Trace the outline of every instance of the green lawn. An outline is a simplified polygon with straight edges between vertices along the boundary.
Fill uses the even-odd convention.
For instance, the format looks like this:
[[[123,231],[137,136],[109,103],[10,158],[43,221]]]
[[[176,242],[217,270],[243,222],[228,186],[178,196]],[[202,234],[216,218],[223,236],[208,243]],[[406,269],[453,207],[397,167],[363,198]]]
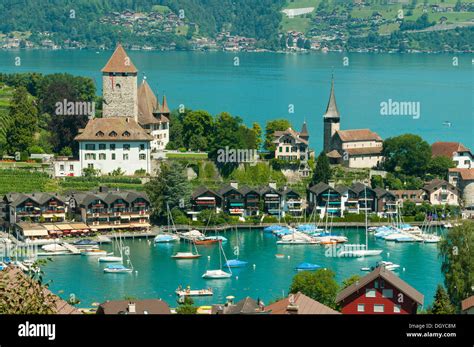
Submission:
[[[166,156],[169,159],[207,159],[208,157],[207,153],[188,153],[185,152],[181,153],[167,153]]]

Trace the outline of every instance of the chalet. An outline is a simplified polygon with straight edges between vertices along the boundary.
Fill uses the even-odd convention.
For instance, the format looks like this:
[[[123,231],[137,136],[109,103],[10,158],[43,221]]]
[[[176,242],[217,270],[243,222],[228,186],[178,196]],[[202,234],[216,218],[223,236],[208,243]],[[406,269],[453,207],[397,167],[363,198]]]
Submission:
[[[222,196],[223,201],[222,202],[222,206],[224,211],[232,215],[238,215],[243,216],[245,213],[245,202],[243,194],[239,191],[238,187],[238,183],[230,183],[232,184],[222,187],[217,193]]]
[[[270,314],[337,314],[341,314],[340,312],[336,311],[331,308],[312,299],[300,292],[294,294],[290,294],[288,297],[278,301],[266,307],[266,310],[270,312]]]
[[[302,198],[299,193],[294,190],[286,187],[281,190],[282,198],[282,216],[288,215],[296,217],[301,217],[304,211]]]
[[[281,216],[281,208],[282,196],[281,192],[277,190],[276,185],[272,184],[271,185],[260,190],[260,194],[263,204],[264,212],[270,215],[274,215]]]
[[[427,194],[427,198],[429,202],[433,205],[459,205],[459,189],[447,182],[443,180],[438,179],[434,179],[426,184],[423,189]]]
[[[466,169],[452,168],[449,169],[448,178],[449,183],[458,188],[461,192],[463,203],[465,207],[470,207],[474,206],[474,168]]]
[[[474,156],[470,149],[466,147],[462,144],[458,142],[434,142],[431,147],[432,153],[432,157],[436,157],[443,156],[449,158],[453,160],[457,168],[474,168]]]
[[[374,188],[373,191],[375,192],[377,199],[377,205],[376,209],[378,213],[382,216],[386,216],[393,215],[397,213],[397,199],[395,195],[389,191],[382,188]]]
[[[11,193],[7,194],[3,197],[3,201],[6,211],[5,216],[10,225],[21,222],[32,222],[36,223],[41,222],[60,222],[65,220],[66,214],[66,205],[64,197],[57,194],[45,193]]]
[[[107,301],[99,305],[96,314],[116,315],[119,314],[141,314],[139,315],[148,314],[171,314],[171,311],[167,303],[159,299],[147,299],[145,300],[131,301],[125,300]]]
[[[402,280],[392,272],[381,266],[351,285],[341,291],[337,296],[336,301],[342,308],[342,314],[416,314],[419,306],[423,306],[424,297],[422,294]]]
[[[332,187],[325,183],[321,182],[307,189],[307,195],[308,207],[312,214],[314,210],[314,212],[320,214],[321,216],[327,213],[333,215],[340,216],[342,212],[341,211],[341,193],[333,187]]]
[[[376,204],[377,199],[376,192],[371,188],[361,183],[358,182],[352,185],[351,190],[356,194],[358,201],[359,207],[359,211],[362,211],[364,213],[371,213],[377,211],[377,202]]]
[[[260,191],[257,189],[244,186],[240,190],[240,191],[243,196],[245,203],[245,212],[247,216],[258,216],[260,213]]]
[[[148,196],[143,192],[128,190],[110,190],[105,187],[100,187],[99,191],[93,192],[79,192],[70,194],[67,198],[71,212],[76,216],[76,220],[79,220],[88,225],[92,231],[108,231],[120,229],[147,230],[150,228],[150,221],[151,205]]]
[[[216,212],[220,212],[222,205],[222,196],[214,190],[201,186],[196,189],[193,193],[191,197],[192,209],[193,214],[198,213],[203,210],[210,209]]]
[[[302,127],[301,133],[289,128],[283,131],[275,131],[273,135],[274,137],[273,143],[275,144],[275,148],[274,157],[277,159],[292,162],[299,162],[298,172],[301,177],[308,177],[310,174],[310,169],[307,163],[310,157],[309,140],[309,135],[305,121]]]

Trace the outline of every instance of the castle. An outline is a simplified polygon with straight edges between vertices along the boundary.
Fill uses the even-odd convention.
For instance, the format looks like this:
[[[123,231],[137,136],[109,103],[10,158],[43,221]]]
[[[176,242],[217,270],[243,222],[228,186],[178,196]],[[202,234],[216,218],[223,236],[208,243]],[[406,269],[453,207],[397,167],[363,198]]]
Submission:
[[[137,81],[138,71],[120,43],[102,70],[103,92],[103,111],[102,118],[91,119],[87,124],[85,129],[81,129],[75,139],[79,142],[79,160],[81,172],[86,168],[98,169],[103,175],[119,169],[129,175],[141,172],[151,173],[151,153],[164,150],[169,140],[169,110],[165,95],[161,104],[149,86],[145,78],[138,88]]]
[[[332,164],[340,164],[352,168],[372,168],[380,164],[383,158],[382,151],[383,141],[378,134],[368,129],[340,130],[340,114],[337,106],[334,89],[334,78],[332,78],[331,85],[331,89],[326,111],[323,117],[324,126],[323,143],[323,149]]]

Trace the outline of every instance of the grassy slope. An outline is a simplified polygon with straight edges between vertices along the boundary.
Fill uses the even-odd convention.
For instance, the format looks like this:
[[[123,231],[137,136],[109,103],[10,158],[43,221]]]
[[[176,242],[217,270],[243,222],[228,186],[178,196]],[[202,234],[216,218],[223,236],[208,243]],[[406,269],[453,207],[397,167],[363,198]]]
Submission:
[[[13,88],[5,86],[6,87],[0,88],[0,143],[5,142],[5,134],[7,129],[11,122],[8,112],[8,107],[10,103],[10,99],[13,92]]]
[[[351,16],[355,18],[367,18],[371,16],[374,11],[378,11],[386,19],[395,19],[398,14],[398,10],[402,8],[402,4],[394,4],[392,5],[372,5],[371,8],[355,9],[351,12]],[[289,18],[284,14],[280,27],[281,32],[286,32],[290,30],[294,30],[302,32],[308,31],[311,27],[311,19],[304,16],[300,16],[293,18]],[[471,12],[434,13],[428,12],[429,20],[438,22],[441,17],[445,16],[448,20],[448,24],[452,24],[469,21],[474,18],[474,14]],[[290,9],[308,7],[318,7],[320,0],[288,0],[286,8]],[[398,29],[398,24],[390,24],[380,27],[379,34],[389,34]],[[443,4],[440,0],[428,0],[428,4],[437,4],[441,6],[453,6],[457,0],[445,0]],[[415,20],[422,15],[422,11],[421,7],[423,2],[419,0],[418,7],[413,12],[413,16],[405,17],[409,20]],[[474,0],[465,0],[465,2],[474,2]]]

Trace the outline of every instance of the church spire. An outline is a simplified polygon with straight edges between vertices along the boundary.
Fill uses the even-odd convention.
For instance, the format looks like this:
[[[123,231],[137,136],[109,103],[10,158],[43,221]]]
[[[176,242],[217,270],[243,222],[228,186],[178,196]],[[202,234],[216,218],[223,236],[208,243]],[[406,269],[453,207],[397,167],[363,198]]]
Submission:
[[[326,111],[324,115],[325,118],[331,117],[334,118],[339,118],[340,116],[337,106],[336,101],[334,90],[334,75],[333,77],[332,75],[330,96]]]

